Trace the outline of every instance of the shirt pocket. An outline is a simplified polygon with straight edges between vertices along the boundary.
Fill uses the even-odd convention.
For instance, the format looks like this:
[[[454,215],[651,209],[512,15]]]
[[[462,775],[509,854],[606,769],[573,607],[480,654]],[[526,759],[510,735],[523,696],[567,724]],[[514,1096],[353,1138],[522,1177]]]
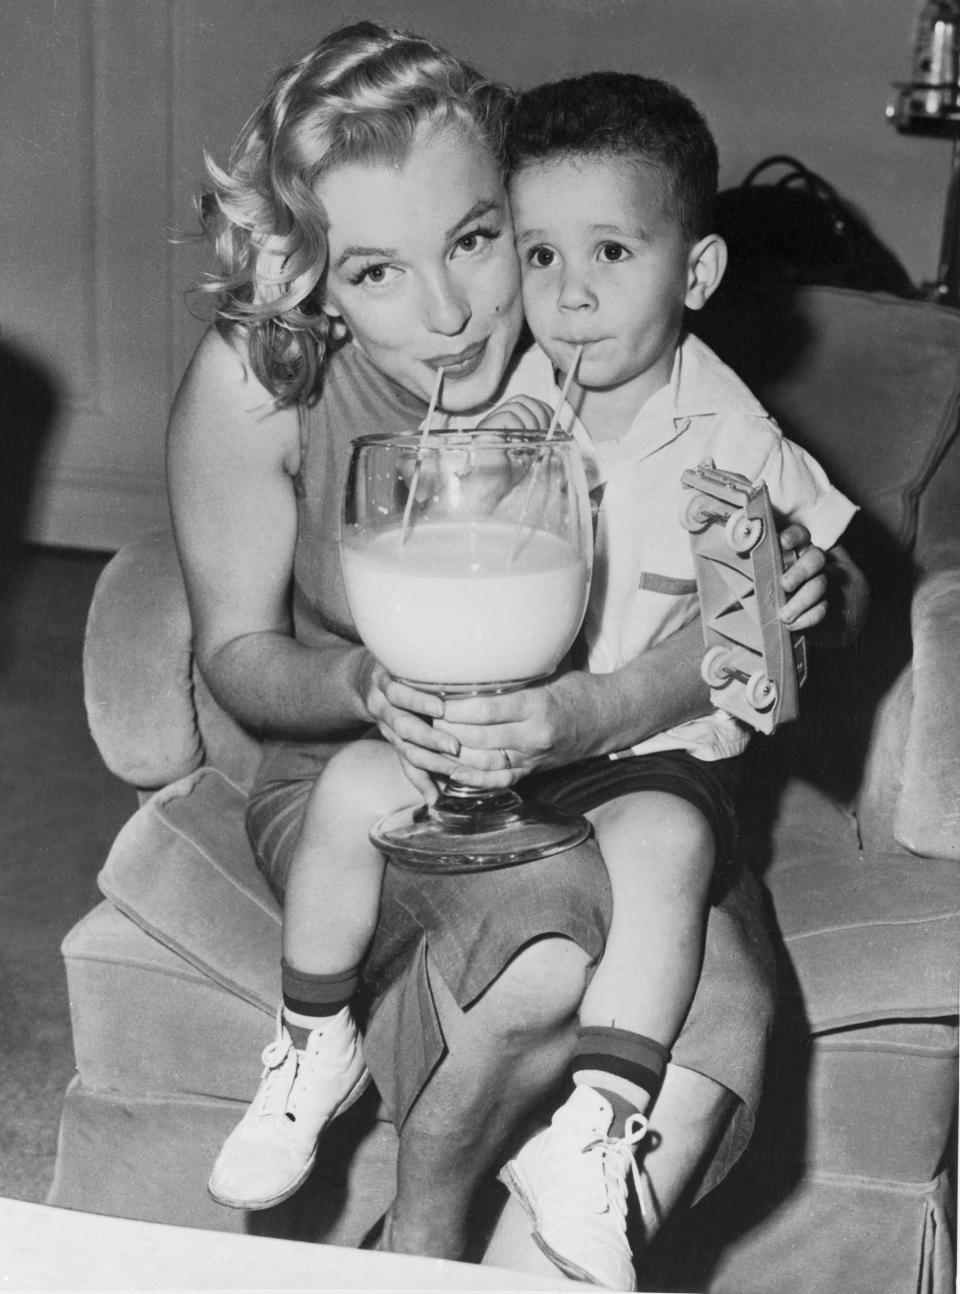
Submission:
[[[696,617],[699,611],[696,579],[691,556],[675,549],[646,547],[641,556],[623,626],[622,646],[626,657],[631,658],[680,629]]]
[[[642,594],[656,594],[671,598],[681,598],[696,596],[697,588],[693,559],[688,545],[657,546],[645,545],[640,553],[635,590]]]
[[[697,587],[696,580],[692,577],[678,576],[655,570],[643,570],[639,573],[638,592],[660,594],[670,597],[682,597],[697,594]]]

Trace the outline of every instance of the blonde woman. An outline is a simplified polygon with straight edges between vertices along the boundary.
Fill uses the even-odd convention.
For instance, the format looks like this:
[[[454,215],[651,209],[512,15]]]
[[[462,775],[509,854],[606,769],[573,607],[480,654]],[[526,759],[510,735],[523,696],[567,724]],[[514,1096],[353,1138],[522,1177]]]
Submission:
[[[331,976],[317,929],[300,922],[287,885],[298,841],[308,836],[317,776],[334,752],[373,729],[393,745],[416,792],[429,799],[439,776],[504,787],[524,774],[616,748],[626,726],[634,740],[705,711],[709,701],[699,677],[701,632],[695,623],[610,677],[571,672],[511,699],[511,764],[474,712],[475,746],[459,745],[431,722],[444,712],[439,700],[395,682],[358,642],[343,593],[337,544],[339,506],[349,442],[364,431],[407,431],[421,422],[441,366],[445,412],[473,413],[495,405],[515,362],[521,327],[520,283],[499,152],[508,93],[427,40],[365,22],[335,32],[278,77],[243,130],[228,166],[216,170],[203,210],[222,268],[211,284],[217,317],[190,364],[172,411],[168,449],[170,498],[202,672],[222,706],[265,739],[264,761],[249,801],[248,826],[259,864],[284,907],[284,1001],[256,1100],[218,1159],[210,1185],[217,1198],[240,1207],[266,1207],[294,1191],[312,1167],[321,1130],[374,1078],[399,1132],[398,1187],[378,1244],[396,1252],[459,1258],[475,1186],[499,1162],[522,1117],[555,1088],[571,1055],[579,1003],[610,923],[609,883],[594,846],[496,874],[425,878],[388,868],[363,964]],[[745,881],[709,918],[705,972],[731,984],[729,1019],[705,1019],[695,1003],[674,1048],[656,1110],[657,1146],[645,1166],[662,1217],[687,1193],[720,1181],[749,1137],[770,1014],[767,956],[755,889]],[[826,615],[824,556],[794,527],[782,539],[803,553],[790,575],[788,612],[795,628],[810,627]],[[714,1040],[732,1030],[738,1057],[736,1076],[727,1073]],[[363,1043],[346,1005],[360,982],[367,1004]],[[521,400],[506,411],[519,425],[529,416]],[[350,918],[331,895],[331,922]]]

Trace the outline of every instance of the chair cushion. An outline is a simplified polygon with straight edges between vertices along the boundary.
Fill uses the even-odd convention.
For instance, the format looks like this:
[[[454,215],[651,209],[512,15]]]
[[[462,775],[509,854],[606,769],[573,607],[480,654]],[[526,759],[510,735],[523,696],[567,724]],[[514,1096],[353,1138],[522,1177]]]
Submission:
[[[914,599],[912,621],[914,647],[912,688],[913,710],[904,755],[904,785],[895,822],[897,838],[917,854],[941,856],[960,862],[960,727],[957,720],[960,695],[960,568],[939,571],[923,581]]]
[[[888,1184],[829,1174],[810,1174],[798,1183],[749,1181],[707,1199],[670,1238],[665,1269],[671,1279],[683,1282],[665,1288],[702,1289],[711,1294],[906,1294],[952,1294],[955,1289],[951,1215],[953,1210],[947,1170],[935,1182],[918,1186]],[[677,1258],[680,1269],[668,1263],[671,1256]]]
[[[204,762],[212,763],[241,785],[251,784],[262,754],[259,740],[226,714],[212,697],[193,660],[193,636],[184,584],[172,532],[152,532],[123,547],[109,562],[98,581],[87,620],[84,648],[85,703],[91,732],[108,767],[122,779],[143,790],[164,786],[198,768]]]
[[[803,1010],[813,1032],[895,1018],[930,1018],[956,1014],[957,961],[960,948],[960,871],[955,864],[893,856],[866,862],[857,849],[850,819],[813,788],[805,789],[776,828],[776,867],[766,876],[776,914],[799,986]],[[117,838],[99,878],[102,892],[122,913],[218,984],[270,1013],[279,1000],[280,911],[254,861],[244,828],[244,793],[215,769],[204,768],[157,794],[127,823]]]
[[[890,855],[869,859],[810,842],[809,830],[800,824],[792,835],[782,832],[779,864],[766,876],[777,921],[796,981],[807,1025],[814,1034],[880,1020],[937,1018],[956,1016],[960,950],[960,868],[950,861]]]
[[[244,825],[245,793],[216,769],[203,768],[158,792],[128,821],[118,835],[97,881],[104,896],[140,927],[230,992],[272,1013],[280,999],[280,910],[255,863]]]
[[[134,1096],[159,1092],[189,1096],[199,1092],[216,1099],[248,1101],[256,1091],[261,1071],[260,1053],[275,1033],[275,1015],[225,989],[147,933],[105,900],[73,927],[62,943],[68,984],[74,1051],[79,1074],[86,1090],[119,1091]]]
[[[891,1182],[931,1182],[944,1161],[957,1102],[957,1021],[929,1020],[924,1021],[892,1021],[835,1031],[817,1036],[809,1053],[809,1069],[801,1064],[791,1078],[795,1089],[799,1085],[796,1127],[802,1147],[798,1158],[819,1170]],[[789,1098],[775,1099],[771,1118],[780,1124]]]
[[[122,548],[109,562],[98,581],[87,619],[83,664],[86,710],[91,732],[107,766],[120,778],[139,788],[155,788],[187,774],[201,763],[203,752],[190,687],[192,629],[177,555],[169,532],[153,532]]]
[[[243,1105],[199,1095],[154,1094],[147,1096],[91,1091],[75,1079],[67,1091],[61,1124],[56,1171],[48,1202],[56,1206],[168,1224],[228,1231],[250,1231],[279,1238],[295,1238],[354,1247],[389,1204],[395,1191],[396,1134],[390,1124],[375,1118],[375,1100],[364,1098],[334,1123],[324,1136],[325,1154],[304,1187],[282,1205],[254,1214],[221,1206],[211,1199],[205,1187],[219,1148],[242,1114]]]
[[[758,291],[721,289],[704,312],[691,316],[690,325],[741,375],[780,423],[785,433],[814,453],[837,484],[875,520],[900,549],[909,548],[915,538],[918,497],[957,430],[960,407],[960,313],[931,303],[826,287]]]

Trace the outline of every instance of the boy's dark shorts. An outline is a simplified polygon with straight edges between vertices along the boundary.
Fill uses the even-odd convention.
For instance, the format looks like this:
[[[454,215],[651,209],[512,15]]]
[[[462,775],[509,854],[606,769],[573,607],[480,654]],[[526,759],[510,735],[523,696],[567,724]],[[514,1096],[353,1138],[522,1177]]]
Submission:
[[[369,1012],[364,1047],[368,1064],[396,1126],[401,1127],[418,1095],[444,1053],[445,1045],[430,986],[430,977],[438,974],[463,1010],[477,1000],[522,948],[537,938],[556,934],[574,940],[594,962],[600,958],[611,917],[609,878],[593,839],[574,849],[515,867],[449,876],[421,875],[395,867],[386,868],[378,929],[364,969]],[[673,1064],[711,1077],[738,1098],[737,1106],[700,1193],[720,1181],[748,1144],[759,1100],[773,998],[773,969],[759,886],[747,867],[739,865],[736,826],[737,760],[701,762],[679,751],[612,760],[602,757],[526,778],[519,788],[526,796],[584,812],[623,795],[644,790],[666,791],[692,802],[703,814],[717,839],[716,885],[708,918],[703,967],[695,998],[672,1052]],[[252,791],[246,820],[258,863],[280,901],[313,779],[263,784]]]

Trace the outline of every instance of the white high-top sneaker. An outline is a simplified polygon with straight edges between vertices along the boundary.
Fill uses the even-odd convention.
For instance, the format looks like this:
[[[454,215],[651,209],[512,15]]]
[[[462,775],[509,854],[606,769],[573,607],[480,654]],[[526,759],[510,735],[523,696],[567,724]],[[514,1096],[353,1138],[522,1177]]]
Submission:
[[[588,1086],[578,1085],[566,1103],[555,1112],[550,1126],[535,1135],[501,1170],[498,1176],[523,1205],[533,1224],[533,1237],[538,1246],[566,1276],[616,1290],[636,1290],[636,1276],[626,1232],[627,1208],[627,1179],[630,1174],[642,1204],[640,1173],[634,1158],[634,1149],[645,1137],[648,1125],[643,1115],[631,1115],[622,1139],[608,1136],[614,1110],[604,1096]]]
[[[352,1106],[371,1081],[362,1054],[360,1037],[350,1011],[346,1008],[309,1034],[305,1050],[296,1050],[278,1012],[276,1038],[262,1053],[263,1070],[259,1089],[245,1115],[223,1145],[208,1183],[208,1191],[217,1202],[231,1207],[255,1210],[269,1207],[291,1196],[310,1174],[316,1160],[318,1137],[329,1121]]]

